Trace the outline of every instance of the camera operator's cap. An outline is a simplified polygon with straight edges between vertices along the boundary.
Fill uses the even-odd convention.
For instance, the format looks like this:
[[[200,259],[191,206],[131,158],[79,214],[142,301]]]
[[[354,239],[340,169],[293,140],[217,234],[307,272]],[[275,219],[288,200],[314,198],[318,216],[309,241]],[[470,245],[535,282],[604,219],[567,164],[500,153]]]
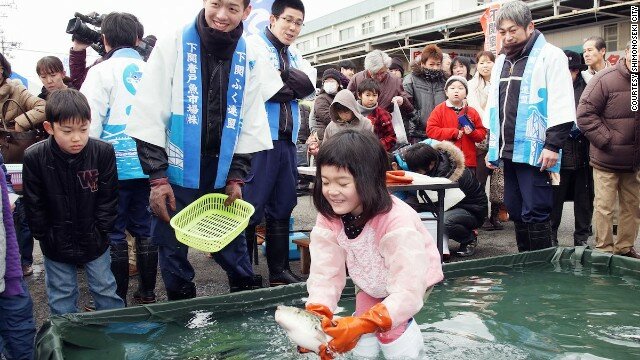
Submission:
[[[468,85],[467,80],[463,77],[455,75],[450,77],[446,81],[444,89],[446,90],[452,82],[457,81],[463,84],[467,93],[468,93]]]
[[[582,61],[582,56],[579,54],[573,51],[569,50],[564,50],[564,52],[568,59],[568,66],[570,70],[577,69],[575,70],[583,71],[587,69],[587,65],[583,64]]]

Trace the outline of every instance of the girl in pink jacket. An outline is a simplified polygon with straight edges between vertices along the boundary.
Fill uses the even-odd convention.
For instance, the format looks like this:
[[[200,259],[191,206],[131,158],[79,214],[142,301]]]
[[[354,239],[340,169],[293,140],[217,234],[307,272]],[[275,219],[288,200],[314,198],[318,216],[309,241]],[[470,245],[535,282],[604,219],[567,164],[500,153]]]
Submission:
[[[385,173],[388,168],[387,155],[377,138],[370,132],[347,130],[338,133],[321,147],[318,157],[313,199],[318,212],[317,222],[311,233],[310,253],[313,260],[307,285],[309,296],[306,309],[322,316],[324,331],[333,338],[320,356],[324,359],[331,358],[331,354],[352,351],[357,357],[376,357],[381,349],[386,358],[416,358],[424,346],[422,336],[413,316],[422,308],[425,296],[432,286],[443,279],[440,258],[434,242],[420,220],[416,212],[403,202],[390,195],[385,185]],[[346,281],[346,269],[357,287],[355,315],[350,317],[332,318]]]

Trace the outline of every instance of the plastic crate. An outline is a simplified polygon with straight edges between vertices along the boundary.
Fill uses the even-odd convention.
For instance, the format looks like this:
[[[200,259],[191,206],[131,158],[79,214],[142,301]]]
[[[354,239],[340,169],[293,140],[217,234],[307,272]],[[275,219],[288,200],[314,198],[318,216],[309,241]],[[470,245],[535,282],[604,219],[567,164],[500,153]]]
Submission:
[[[228,206],[223,205],[228,196],[224,194],[206,194],[186,207],[171,219],[170,224],[175,230],[177,240],[189,246],[205,252],[217,252],[226,246],[242,232],[247,226],[251,216],[254,212],[254,207],[246,201],[238,199]]]

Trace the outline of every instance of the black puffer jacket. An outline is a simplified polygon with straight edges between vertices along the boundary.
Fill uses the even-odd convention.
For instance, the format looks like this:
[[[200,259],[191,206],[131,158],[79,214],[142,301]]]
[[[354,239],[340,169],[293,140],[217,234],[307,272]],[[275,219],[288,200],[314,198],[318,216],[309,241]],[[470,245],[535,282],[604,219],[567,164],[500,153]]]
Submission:
[[[589,147],[590,145],[588,140],[584,135],[580,134],[574,137],[569,137],[565,142],[562,149],[563,151],[562,155],[561,168],[567,170],[573,170],[584,167],[589,165]],[[579,102],[579,100],[586,86],[584,79],[579,75],[573,83],[576,108]]]
[[[475,216],[477,220],[481,223],[486,215],[488,210],[488,202],[486,194],[484,190],[475,176],[469,169],[465,167],[465,160],[463,152],[451,142],[443,141],[433,145],[433,148],[439,152],[439,160],[437,165],[428,175],[434,177],[442,177],[447,178],[452,181],[458,182],[460,188],[465,195],[463,199],[452,208],[458,208],[465,209]]]
[[[83,264],[94,260],[103,254],[108,249],[109,243],[107,233],[112,230],[117,216],[118,198],[118,184],[114,150],[111,144],[96,139],[90,138],[84,149],[77,155],[66,154],[59,148],[53,136],[28,148],[25,152],[23,168],[24,198],[26,214],[32,234],[40,243],[43,254],[48,258],[55,261],[72,264]]]

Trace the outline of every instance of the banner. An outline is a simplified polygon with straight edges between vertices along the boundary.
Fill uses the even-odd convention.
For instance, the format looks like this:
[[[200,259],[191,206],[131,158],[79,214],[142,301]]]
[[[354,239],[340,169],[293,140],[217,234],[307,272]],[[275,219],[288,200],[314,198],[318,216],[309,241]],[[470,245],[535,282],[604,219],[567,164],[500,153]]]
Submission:
[[[274,1],[275,0],[251,0],[252,10],[248,18],[244,21],[244,25],[245,35],[249,35],[257,33],[261,31],[269,25],[269,18],[271,14],[271,7]]]
[[[487,8],[481,16],[480,20],[485,37],[484,48],[485,51],[491,51],[495,56],[499,53],[501,49],[501,37],[497,30],[496,16],[501,4],[493,4]]]

